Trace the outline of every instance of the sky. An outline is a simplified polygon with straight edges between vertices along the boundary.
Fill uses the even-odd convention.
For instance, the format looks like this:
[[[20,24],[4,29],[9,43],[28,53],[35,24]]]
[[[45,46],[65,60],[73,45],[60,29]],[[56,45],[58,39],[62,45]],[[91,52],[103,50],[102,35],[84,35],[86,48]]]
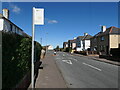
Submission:
[[[6,8],[10,10],[10,20],[17,25],[22,29],[28,34],[32,36],[32,9],[33,7],[40,8],[44,8],[45,10],[45,25],[36,25],[35,28],[35,40],[39,42],[44,46],[47,44],[48,45],[53,45],[54,47],[55,48],[58,44],[61,48],[63,46],[63,42],[65,42],[69,40],[72,40],[74,37],[83,36],[85,32],[93,36],[97,33],[101,31],[101,26],[104,25],[108,28],[112,26],[118,27],[118,3],[116,2],[3,2],[2,4],[2,8]]]

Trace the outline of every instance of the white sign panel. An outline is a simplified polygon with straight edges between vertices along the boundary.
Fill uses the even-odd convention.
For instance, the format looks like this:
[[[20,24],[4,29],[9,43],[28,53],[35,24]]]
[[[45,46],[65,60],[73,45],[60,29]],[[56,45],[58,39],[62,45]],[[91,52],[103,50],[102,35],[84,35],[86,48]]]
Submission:
[[[33,14],[34,12],[33,16],[34,14],[34,24],[39,25],[44,25],[44,9],[40,8],[34,8]]]
[[[3,29],[3,19],[0,19],[0,31],[4,30]]]

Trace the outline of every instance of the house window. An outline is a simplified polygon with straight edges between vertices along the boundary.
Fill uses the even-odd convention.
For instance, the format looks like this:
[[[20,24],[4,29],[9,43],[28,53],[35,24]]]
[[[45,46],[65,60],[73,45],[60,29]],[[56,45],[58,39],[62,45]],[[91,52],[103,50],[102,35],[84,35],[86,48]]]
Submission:
[[[96,38],[94,38],[94,42],[96,42]]]
[[[12,31],[12,24],[10,24],[10,31]]]
[[[106,40],[105,39],[102,35],[101,40],[102,41]]]
[[[104,52],[105,51],[105,47],[106,46],[102,45],[100,46],[100,50]]]

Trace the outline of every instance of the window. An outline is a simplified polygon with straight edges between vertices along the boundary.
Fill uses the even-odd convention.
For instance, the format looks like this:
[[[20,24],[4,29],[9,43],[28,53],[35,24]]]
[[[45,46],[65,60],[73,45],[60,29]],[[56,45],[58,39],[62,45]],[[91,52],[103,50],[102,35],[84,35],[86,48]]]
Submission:
[[[105,47],[106,46],[102,45],[100,46],[100,50],[104,52],[105,51]]]
[[[10,31],[12,31],[12,24],[10,24]]]
[[[101,40],[102,41],[106,40],[105,39],[102,35]]]
[[[96,42],[96,38],[94,38],[94,42]]]

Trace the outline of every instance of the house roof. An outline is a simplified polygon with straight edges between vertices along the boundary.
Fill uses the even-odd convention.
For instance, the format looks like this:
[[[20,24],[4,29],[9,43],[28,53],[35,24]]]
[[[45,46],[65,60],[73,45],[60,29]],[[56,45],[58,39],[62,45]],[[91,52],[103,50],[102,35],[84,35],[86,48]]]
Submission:
[[[85,37],[81,40],[90,40],[91,37],[92,39],[92,36],[91,35],[88,35],[84,36]]]
[[[85,37],[83,36],[79,36],[76,38],[82,39]]]
[[[102,35],[115,34],[120,34],[120,28],[118,28],[113,26],[109,28],[107,28],[105,32],[99,32],[95,35],[92,37],[104,36]]]
[[[72,39],[74,40],[68,40],[68,42],[72,43],[76,42],[76,39]]]
[[[20,30],[23,31],[23,30],[12,22],[8,19],[6,18],[1,14],[0,13],[0,18],[7,20],[9,22],[15,26]]]
[[[89,35],[83,36],[78,36],[77,38],[81,39],[82,40],[90,40],[88,39],[92,38],[92,36],[88,34]]]
[[[111,34],[120,34],[120,28],[118,28],[113,26],[109,28],[107,28],[105,32],[101,32],[98,36],[106,35]]]
[[[68,42],[64,42],[64,44],[68,44]]]

